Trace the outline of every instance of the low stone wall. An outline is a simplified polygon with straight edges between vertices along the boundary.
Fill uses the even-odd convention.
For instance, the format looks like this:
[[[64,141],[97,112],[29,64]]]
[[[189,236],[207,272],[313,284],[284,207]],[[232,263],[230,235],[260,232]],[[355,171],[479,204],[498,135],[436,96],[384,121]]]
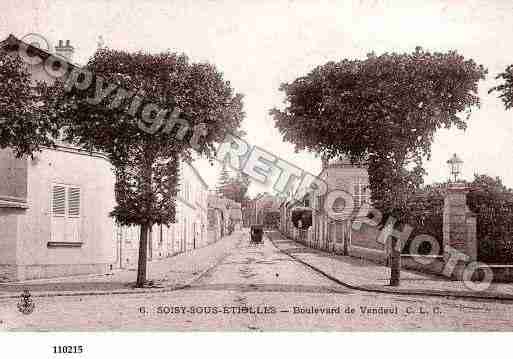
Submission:
[[[492,281],[497,282],[509,283],[513,282],[513,265],[489,265],[489,267],[492,271],[494,280]]]
[[[444,278],[454,280],[463,280],[463,275],[466,264],[460,261],[455,266],[449,278],[443,274],[446,266],[443,256],[401,255],[401,267],[404,269],[412,270],[424,273],[443,276]],[[387,261],[386,252],[358,246],[351,246],[349,249],[349,255],[353,257],[368,260],[379,264],[386,265]],[[513,283],[513,265],[488,265],[493,274],[493,282],[502,283]],[[481,280],[482,274],[477,271],[473,276],[473,280]]]
[[[350,256],[362,259],[366,259],[379,264],[386,264],[387,260],[386,253],[383,251],[359,246],[355,246],[351,245],[348,249],[348,252]]]
[[[432,256],[410,255],[401,255],[401,266],[406,269],[413,270],[420,272],[425,273],[443,276],[447,279],[458,280],[462,280],[463,275],[463,271],[466,266],[461,262],[457,263],[450,277],[444,276],[443,273],[446,264],[442,256]]]
[[[442,256],[436,256],[402,255],[401,258],[401,268],[437,275],[443,275],[443,271],[445,267],[445,263]],[[387,257],[386,252],[374,249],[356,246],[351,246],[349,249],[349,255],[353,257],[368,260],[381,265],[387,265]],[[460,262],[455,267],[450,279],[457,280],[461,280],[462,278],[464,268],[464,264]]]
[[[349,255],[358,258],[369,260],[378,264],[387,265],[387,255],[384,249],[384,245],[377,241],[379,234],[379,230],[374,227],[363,225],[360,229],[352,231],[351,240],[351,244],[349,250]],[[428,256],[416,255],[401,255],[401,267],[405,269],[414,270],[420,272],[438,275],[442,275],[445,267],[445,262],[443,256],[437,255]],[[458,262],[455,267],[450,278],[454,280],[461,280],[463,277],[463,271],[465,267],[464,263]]]
[[[434,274],[443,276],[447,278],[443,273],[446,266],[446,261],[444,261],[443,256],[418,256],[422,259],[429,259],[429,257],[437,257],[432,262],[425,264],[415,261],[415,256],[402,256],[401,261],[402,267],[406,269],[415,270],[420,272]],[[513,266],[509,265],[489,265],[488,267],[491,269],[493,276],[492,282],[503,283],[513,283]],[[453,269],[450,279],[455,280],[463,280],[463,275],[466,265],[466,263],[459,261]],[[475,280],[482,280],[484,273],[482,273],[478,270],[473,274],[472,279]]]
[[[443,273],[446,266],[443,256],[437,255],[426,256],[418,255],[401,255],[401,267],[405,269],[442,276],[447,279],[456,280],[462,280],[465,267],[465,263],[460,261],[455,266],[450,277],[445,276]],[[368,260],[381,265],[387,265],[387,256],[384,250],[355,245],[352,238],[348,251],[349,255],[353,257]],[[513,283],[513,265],[489,265],[493,275],[493,282]],[[299,236],[287,236],[287,237],[310,247],[329,252],[338,252],[335,247],[334,251],[327,250],[326,245],[321,245],[320,242],[312,242],[300,240]],[[477,280],[481,274],[478,272],[472,277]],[[365,239],[358,242],[361,243],[366,243]],[[371,242],[372,238],[367,240]]]

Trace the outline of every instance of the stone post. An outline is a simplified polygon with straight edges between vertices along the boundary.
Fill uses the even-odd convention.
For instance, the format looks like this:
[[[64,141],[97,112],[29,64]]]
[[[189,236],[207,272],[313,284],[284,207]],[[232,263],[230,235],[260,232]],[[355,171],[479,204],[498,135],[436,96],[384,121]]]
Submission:
[[[467,241],[467,255],[469,255],[471,261],[477,261],[478,243],[476,234],[477,230],[477,219],[474,213],[469,210],[468,209],[466,217]]]
[[[444,249],[447,245],[460,252],[465,254],[469,257],[468,261],[475,261],[477,257],[476,223],[475,218],[468,208],[466,202],[466,196],[470,188],[461,183],[451,183],[447,189],[444,200],[443,223],[443,243]]]

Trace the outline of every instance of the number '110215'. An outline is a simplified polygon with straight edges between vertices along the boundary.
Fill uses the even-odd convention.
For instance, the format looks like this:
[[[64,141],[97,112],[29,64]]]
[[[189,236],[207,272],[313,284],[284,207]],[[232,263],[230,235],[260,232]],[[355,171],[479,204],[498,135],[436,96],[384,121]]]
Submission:
[[[83,353],[83,347],[82,345],[79,345],[75,346],[53,346],[53,353],[56,354],[79,354]]]

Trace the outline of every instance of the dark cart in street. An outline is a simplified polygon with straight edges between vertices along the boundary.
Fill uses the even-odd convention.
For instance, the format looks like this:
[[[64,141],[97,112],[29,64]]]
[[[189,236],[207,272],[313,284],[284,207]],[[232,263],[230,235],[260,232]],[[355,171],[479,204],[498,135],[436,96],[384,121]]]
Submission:
[[[252,225],[250,231],[250,241],[253,243],[261,243],[263,239],[263,225]]]

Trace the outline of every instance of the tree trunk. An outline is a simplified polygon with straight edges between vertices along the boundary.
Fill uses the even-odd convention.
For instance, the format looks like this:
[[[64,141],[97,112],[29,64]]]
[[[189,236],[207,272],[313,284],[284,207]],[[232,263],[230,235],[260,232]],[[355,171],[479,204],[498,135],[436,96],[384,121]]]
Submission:
[[[343,242],[343,255],[348,257],[349,253],[348,249],[349,243],[351,232],[351,222],[345,222],[342,224]]]
[[[147,280],[147,259],[148,237],[148,232],[149,226],[146,224],[140,226],[140,238],[139,249],[138,266],[136,288],[142,288],[145,284]]]
[[[148,246],[148,233],[151,227],[151,218],[146,218],[146,222],[140,225],[140,237],[139,250],[138,267],[136,287],[141,288],[147,283],[147,268]],[[148,214],[152,204],[152,165],[153,161],[151,156],[149,155],[151,152],[148,147],[145,152],[146,156],[143,162],[142,175],[144,199],[143,205]]]
[[[398,249],[397,243],[397,239],[392,237],[391,241],[390,264],[391,271],[390,280],[390,286],[400,286],[400,277],[401,257],[401,253]]]

